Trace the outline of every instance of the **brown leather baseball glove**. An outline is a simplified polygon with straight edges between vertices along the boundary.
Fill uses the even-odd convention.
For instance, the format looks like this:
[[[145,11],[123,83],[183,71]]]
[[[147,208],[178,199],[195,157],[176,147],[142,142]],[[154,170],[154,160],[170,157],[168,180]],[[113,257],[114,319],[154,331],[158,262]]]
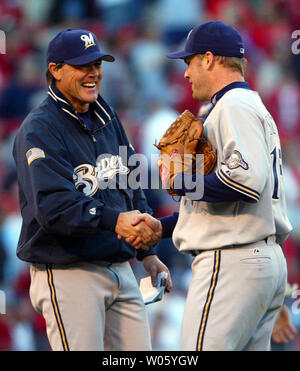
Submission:
[[[203,137],[203,125],[200,118],[196,118],[189,110],[185,110],[171,125],[161,139],[158,144],[154,144],[160,151],[161,156],[158,162],[160,176],[163,184],[169,194],[176,195],[176,194],[173,190],[173,184],[175,176],[180,173],[184,172],[191,175],[197,173],[197,154],[204,154],[203,169],[203,173],[208,174],[211,172],[216,162],[216,150],[213,150],[211,145],[207,139]]]

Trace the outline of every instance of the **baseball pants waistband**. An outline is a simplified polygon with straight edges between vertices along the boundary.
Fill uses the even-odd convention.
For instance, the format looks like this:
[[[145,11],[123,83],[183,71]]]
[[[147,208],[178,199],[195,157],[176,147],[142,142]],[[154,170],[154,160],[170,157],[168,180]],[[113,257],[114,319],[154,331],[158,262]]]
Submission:
[[[235,248],[251,247],[252,245],[254,246],[261,243],[265,243],[267,245],[271,245],[275,243],[276,243],[276,235],[272,235],[267,237],[262,240],[256,241],[252,243],[243,244],[235,245],[229,245],[222,247],[214,249],[198,250],[193,250],[189,252],[194,257],[204,252],[208,251],[228,249]]]

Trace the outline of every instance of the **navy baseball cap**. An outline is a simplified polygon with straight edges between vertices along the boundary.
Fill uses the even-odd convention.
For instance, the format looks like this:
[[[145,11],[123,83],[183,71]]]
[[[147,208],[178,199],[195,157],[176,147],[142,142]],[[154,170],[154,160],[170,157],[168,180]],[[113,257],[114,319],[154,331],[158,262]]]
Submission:
[[[116,59],[111,55],[100,52],[100,47],[97,39],[94,33],[90,31],[81,29],[70,29],[72,28],[61,31],[50,41],[47,52],[47,65],[51,62],[59,63],[63,62],[72,65],[84,65],[99,59],[102,59],[109,62],[113,62]]]
[[[222,21],[217,20],[215,21],[210,21],[194,27],[189,33],[185,45],[184,50],[179,51],[167,54],[167,58],[178,59],[182,59],[195,54],[205,54],[208,50],[215,55],[221,56],[236,57],[243,58],[245,51],[242,39],[238,31],[233,27],[222,22]]]

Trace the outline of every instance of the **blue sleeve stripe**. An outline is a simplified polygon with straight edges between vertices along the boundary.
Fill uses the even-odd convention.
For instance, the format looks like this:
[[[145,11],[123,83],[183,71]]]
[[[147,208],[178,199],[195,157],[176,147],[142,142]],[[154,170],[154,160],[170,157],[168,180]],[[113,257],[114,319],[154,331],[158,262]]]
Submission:
[[[234,181],[227,176],[222,170],[218,170],[216,174],[220,181],[221,181],[226,185],[232,188],[237,191],[242,193],[256,200],[257,201],[259,201],[260,195],[261,194],[254,190],[239,183]]]

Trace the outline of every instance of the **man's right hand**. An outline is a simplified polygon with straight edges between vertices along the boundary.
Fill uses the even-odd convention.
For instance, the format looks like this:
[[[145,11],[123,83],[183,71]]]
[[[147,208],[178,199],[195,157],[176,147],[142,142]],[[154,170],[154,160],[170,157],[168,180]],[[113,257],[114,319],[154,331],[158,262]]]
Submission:
[[[134,215],[131,221],[132,226],[138,227],[140,224],[143,229],[145,225],[152,230],[152,232],[154,235],[151,245],[158,243],[159,241],[162,237],[162,227],[161,222],[150,215],[150,214],[145,213],[143,214],[138,214]],[[145,249],[145,243],[141,237],[133,235],[130,235],[125,239],[127,243],[131,244],[133,246],[137,249],[141,248]],[[121,238],[120,234],[117,238]]]
[[[149,215],[150,218],[154,219],[154,221],[149,222],[147,214],[141,214],[139,210],[134,210],[127,212],[121,212],[118,217],[115,229],[119,239],[125,238],[125,240],[136,248],[141,248],[148,249],[148,245],[153,245],[157,243],[160,239],[158,231],[159,227],[156,222],[161,223]]]

